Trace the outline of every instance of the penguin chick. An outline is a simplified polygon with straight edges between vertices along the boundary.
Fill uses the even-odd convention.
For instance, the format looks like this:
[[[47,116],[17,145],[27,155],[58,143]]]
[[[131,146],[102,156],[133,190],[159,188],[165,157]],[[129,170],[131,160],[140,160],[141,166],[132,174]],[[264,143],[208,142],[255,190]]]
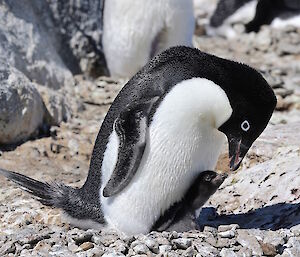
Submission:
[[[223,144],[227,138],[229,147],[230,167],[235,171],[253,143],[266,127],[276,106],[276,98],[273,91],[263,77],[255,70],[246,65],[214,56],[193,48],[179,46],[170,48],[154,58],[137,73],[122,89],[112,104],[100,128],[93,151],[88,176],[82,188],[76,189],[60,184],[49,184],[40,182],[16,173],[0,170],[1,174],[12,180],[37,197],[43,203],[61,208],[70,216],[72,224],[82,227],[96,227],[95,224],[115,229],[128,234],[148,233],[160,216],[175,203],[180,201],[201,172],[214,169]]]
[[[184,232],[190,230],[199,229],[196,222],[197,218],[197,212],[217,190],[223,182],[227,176],[227,174],[219,174],[213,171],[204,171],[199,174],[197,178],[192,185],[181,201],[174,204],[163,214],[155,224],[152,229],[158,231],[171,231]]]

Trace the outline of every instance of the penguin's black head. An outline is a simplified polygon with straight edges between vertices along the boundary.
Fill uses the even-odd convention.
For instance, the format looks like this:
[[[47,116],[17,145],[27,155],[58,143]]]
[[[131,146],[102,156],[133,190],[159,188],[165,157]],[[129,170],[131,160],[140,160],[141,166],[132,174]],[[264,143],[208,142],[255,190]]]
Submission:
[[[243,64],[239,64],[240,66],[238,70],[235,70],[234,83],[224,88],[229,99],[233,111],[231,116],[224,124],[219,127],[219,130],[227,136],[229,146],[230,168],[234,170],[238,169],[242,160],[253,143],[266,127],[270,119],[276,105],[276,98],[273,91],[263,77],[255,70]]]

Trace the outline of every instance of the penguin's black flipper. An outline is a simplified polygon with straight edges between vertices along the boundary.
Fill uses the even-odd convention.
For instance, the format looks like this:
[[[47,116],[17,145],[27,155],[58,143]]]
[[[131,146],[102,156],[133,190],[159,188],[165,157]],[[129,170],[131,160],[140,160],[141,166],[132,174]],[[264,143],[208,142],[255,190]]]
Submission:
[[[109,197],[115,195],[125,188],[129,183],[135,174],[140,164],[146,145],[146,135],[148,127],[148,118],[153,105],[160,97],[154,97],[149,100],[141,99],[141,101],[130,104],[119,116],[115,121],[114,128],[119,138],[120,143],[119,144],[118,159],[114,170],[103,191],[103,197]]]

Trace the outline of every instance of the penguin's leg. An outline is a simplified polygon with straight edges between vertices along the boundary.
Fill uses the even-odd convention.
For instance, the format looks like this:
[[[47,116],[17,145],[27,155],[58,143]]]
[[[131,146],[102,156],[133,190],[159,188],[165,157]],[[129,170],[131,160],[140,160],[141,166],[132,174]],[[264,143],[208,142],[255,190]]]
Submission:
[[[281,0],[259,0],[257,4],[255,16],[252,21],[251,21],[245,25],[246,32],[258,32],[261,26],[271,24],[272,20],[279,14],[281,9],[282,9],[280,3]]]

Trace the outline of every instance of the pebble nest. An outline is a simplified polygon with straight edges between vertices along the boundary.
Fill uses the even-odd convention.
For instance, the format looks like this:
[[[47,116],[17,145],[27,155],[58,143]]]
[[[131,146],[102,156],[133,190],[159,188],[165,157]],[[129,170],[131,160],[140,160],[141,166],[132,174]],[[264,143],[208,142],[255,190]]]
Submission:
[[[214,217],[208,225],[204,223],[201,231],[175,232],[152,232],[146,235],[125,236],[112,231],[81,230],[72,227],[62,219],[61,211],[43,206],[3,178],[0,178],[0,256],[173,256],[215,256],[228,257],[273,256],[300,257],[300,212],[298,188],[293,188],[287,197],[284,191],[277,202],[293,204],[289,217],[293,222],[280,227],[272,226],[283,223],[284,213],[274,211],[271,222],[265,228],[261,226],[246,228],[237,224],[214,224]],[[65,97],[76,97],[80,103],[70,123],[64,123],[59,127],[52,127],[50,136],[34,140],[1,152],[0,163],[1,167],[17,171],[43,181],[61,181],[75,187],[81,186],[87,174],[90,157],[96,135],[106,112],[117,93],[125,82],[102,77],[92,81],[77,75],[73,95]],[[279,138],[285,129],[276,131],[278,127],[300,121],[300,30],[291,26],[279,31],[264,26],[259,33],[241,34],[235,39],[211,38],[203,36],[195,36],[194,43],[200,49],[217,55],[247,63],[261,71],[276,93],[278,100],[276,111],[271,121],[271,128]],[[209,201],[218,213],[237,214],[241,211],[242,196],[237,187],[242,184],[242,179],[238,180],[233,175],[228,178],[230,189],[221,203],[215,198]],[[268,149],[274,147],[273,136],[263,137],[257,151],[249,152],[239,173],[258,164],[266,163],[276,156],[281,155],[277,151],[279,146],[269,155]],[[247,211],[253,211],[276,199],[255,200],[258,194],[269,195],[270,186],[261,187],[254,177],[252,178],[257,187],[252,193],[252,197],[245,200]],[[300,156],[299,132],[285,147],[295,146],[292,148],[281,148],[283,158]],[[290,182],[298,178],[297,167],[294,173],[290,173]],[[281,178],[279,173],[278,180],[272,182],[271,188],[277,188]],[[226,165],[221,160],[218,165],[219,169],[226,171]],[[226,199],[241,199],[233,205],[232,202],[226,203]],[[215,194],[220,196],[221,192],[228,192],[221,189]],[[269,220],[263,214],[261,220]],[[300,164],[295,161],[295,165],[300,169]],[[285,212],[289,209],[281,209]]]

